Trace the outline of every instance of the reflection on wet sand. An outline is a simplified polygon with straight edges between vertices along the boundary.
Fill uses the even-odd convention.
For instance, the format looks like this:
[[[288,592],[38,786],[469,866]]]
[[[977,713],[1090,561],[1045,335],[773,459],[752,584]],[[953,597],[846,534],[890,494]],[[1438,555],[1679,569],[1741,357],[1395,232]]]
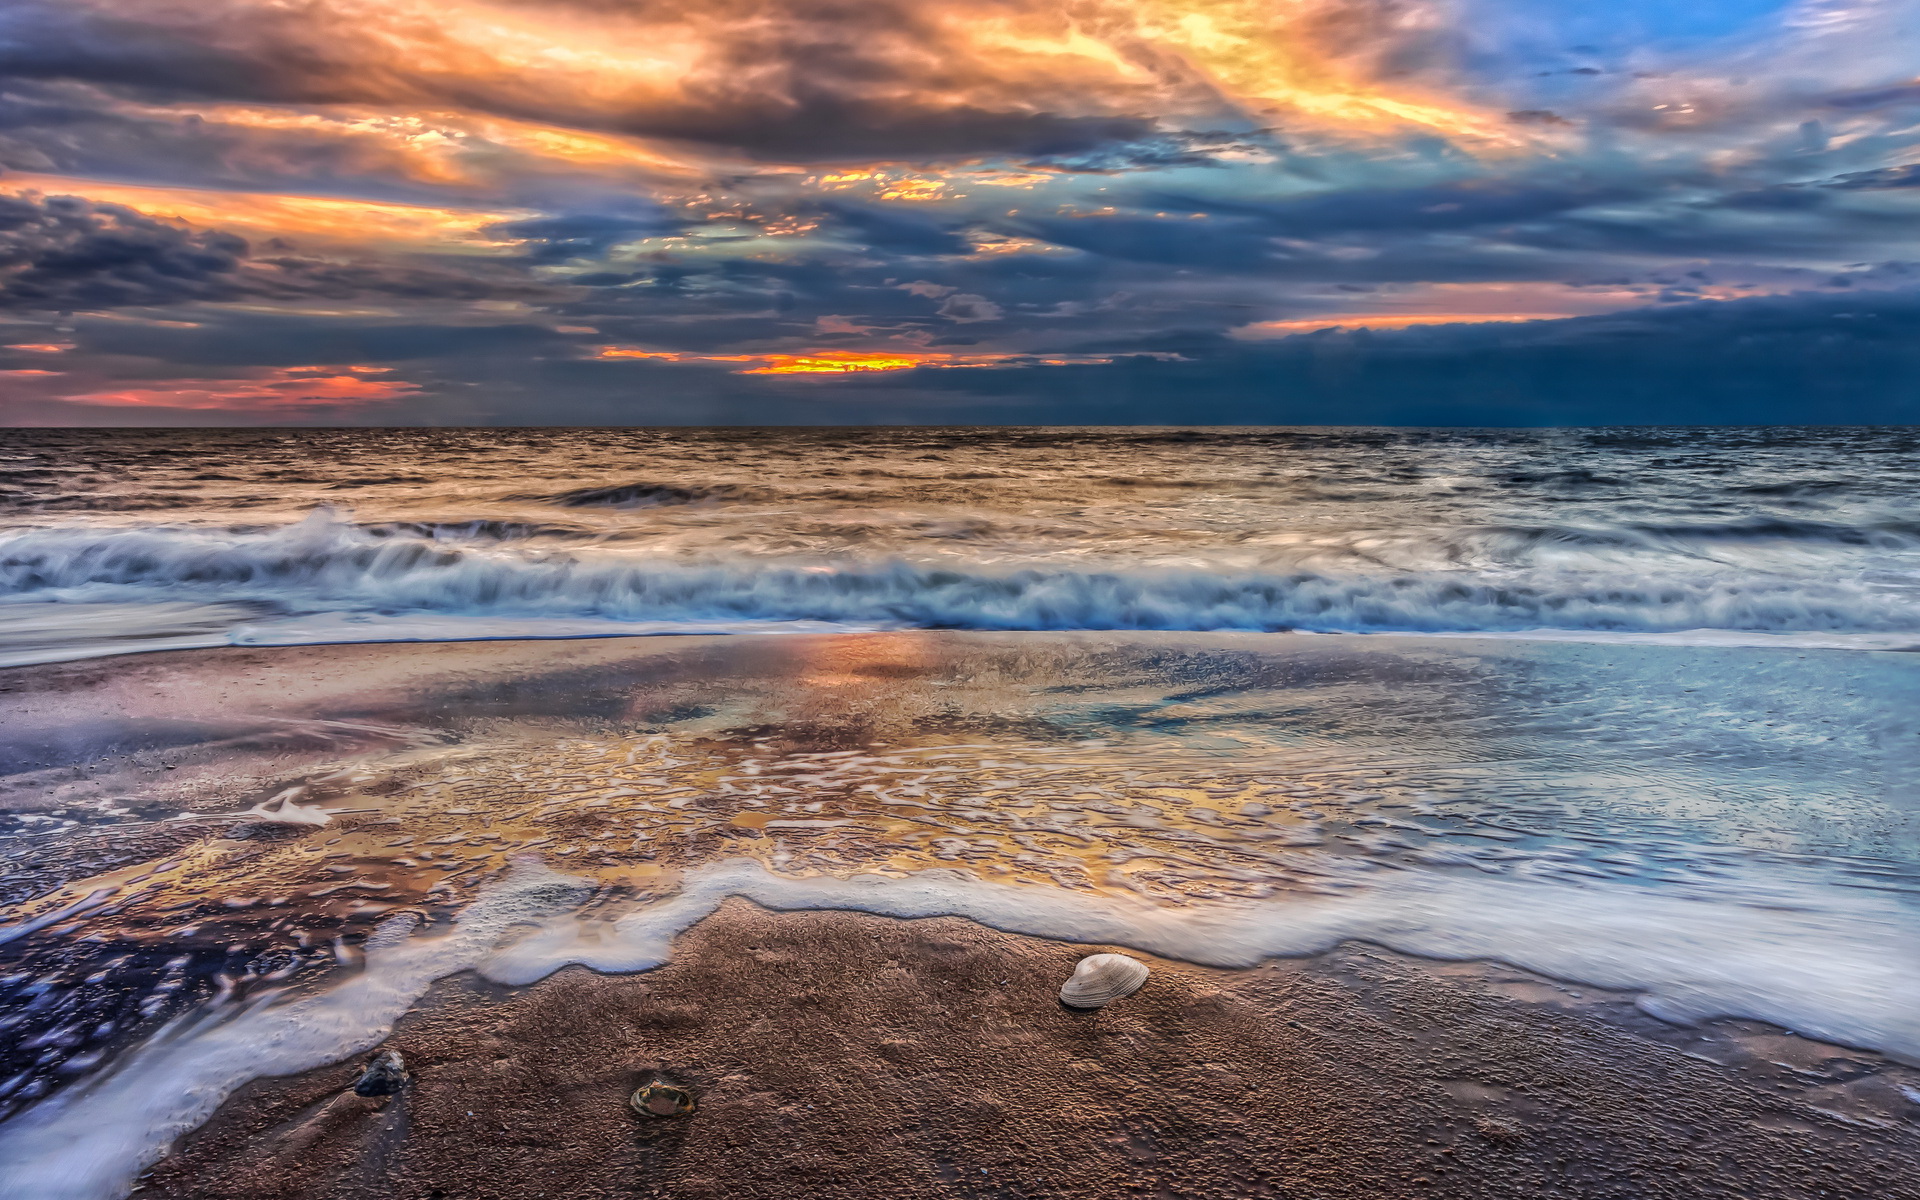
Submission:
[[[1068,938],[1091,922],[1192,961],[1239,962],[1295,944],[1247,925],[1255,906],[1296,902],[1294,922],[1338,942],[1342,928],[1428,953],[1501,956],[1501,929],[1513,932],[1512,962],[1578,965],[1604,983],[1660,989],[1673,1011],[1709,1015],[1752,986],[1750,1014],[1897,1050],[1905,1027],[1871,1000],[1899,980],[1853,981],[1859,1003],[1825,1008],[1818,988],[1758,984],[1768,938],[1831,941],[1829,964],[1850,962],[1848,937],[1897,935],[1916,876],[1901,758],[1879,751],[1910,687],[1911,657],[1258,636],[1016,636],[884,633],[528,646],[348,647],[145,658],[140,669],[170,685],[142,696],[111,661],[67,667],[11,700],[17,718],[8,851],[48,880],[6,920],[0,1016],[9,1033],[0,1104],[14,1114],[111,1065],[161,1024],[203,1010],[262,1012],[309,1003],[361,975],[369,941],[433,945],[529,869],[568,879],[571,938],[614,939],[623,920],[672,936],[653,916],[692,888],[775,904],[899,910],[884,882],[949,889],[948,912],[1028,912],[1001,924]],[[1722,974],[1686,986],[1606,939],[1633,939],[1628,912],[1674,913]],[[1548,908],[1592,909],[1581,954],[1556,959],[1522,943],[1563,927],[1491,910],[1511,900]],[[229,687],[221,654],[247,654],[237,677],[309,674],[299,686]],[[1741,924],[1773,908],[1808,914],[1801,923]],[[66,719],[87,709],[126,714],[86,730]],[[475,965],[480,948],[444,959],[451,971]],[[543,969],[603,952],[564,950]]]

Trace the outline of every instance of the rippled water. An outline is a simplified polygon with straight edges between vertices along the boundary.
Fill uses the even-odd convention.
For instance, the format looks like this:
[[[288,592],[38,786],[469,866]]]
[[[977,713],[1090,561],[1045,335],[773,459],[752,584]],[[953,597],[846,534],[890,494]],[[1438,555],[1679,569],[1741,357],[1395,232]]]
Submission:
[[[1,887],[0,1197],[122,1195],[140,1166],[248,1077],[315,1066],[370,1046],[434,979],[464,969],[519,984],[570,962],[631,971],[663,961],[674,935],[730,894],[777,906],[970,915],[1004,928],[1234,966],[1359,938],[1438,958],[1496,958],[1563,978],[1634,990],[1663,1019],[1748,1016],[1857,1048],[1829,1090],[1849,1120],[1913,1120],[1858,1099],[1920,1045],[1920,655],[1885,651],[1920,643],[1916,441],[1899,431],[1372,432],[788,430],[11,434],[0,626],[14,670],[0,674]],[[274,651],[246,645],[701,631],[727,636]],[[212,651],[52,666],[123,649]]]
[[[11,432],[0,472],[0,651],[9,662],[44,661],[145,641],[161,646],[775,627],[1394,631],[1633,636],[1777,636],[1888,647],[1920,638],[1920,442],[1902,430],[1256,431],[731,430]]]

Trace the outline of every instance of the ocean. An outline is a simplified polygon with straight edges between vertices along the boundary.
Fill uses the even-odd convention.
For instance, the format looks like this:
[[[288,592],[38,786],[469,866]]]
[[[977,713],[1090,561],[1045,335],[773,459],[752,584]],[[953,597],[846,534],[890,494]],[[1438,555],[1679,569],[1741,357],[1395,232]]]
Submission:
[[[1259,429],[519,430],[11,431],[0,448],[0,663],[28,663],[147,647],[779,629],[1236,630],[1766,641],[1892,649],[1920,644],[1920,435],[1879,429],[1644,429],[1513,431]]]
[[[965,916],[999,929],[1234,968],[1359,941],[1434,960],[1490,960],[1625,996],[1702,1057],[1751,1021],[1842,1048],[1852,1073],[1821,1078],[1820,1105],[1864,1126],[1912,1121],[1920,1096],[1920,487],[1920,436],[1908,430],[895,429],[11,431],[0,447],[0,822],[8,915],[0,920],[0,1197],[111,1198],[249,1078],[308,1070],[373,1046],[438,979],[465,971],[520,988],[571,962],[614,973],[647,970],[729,895],[774,908]]]

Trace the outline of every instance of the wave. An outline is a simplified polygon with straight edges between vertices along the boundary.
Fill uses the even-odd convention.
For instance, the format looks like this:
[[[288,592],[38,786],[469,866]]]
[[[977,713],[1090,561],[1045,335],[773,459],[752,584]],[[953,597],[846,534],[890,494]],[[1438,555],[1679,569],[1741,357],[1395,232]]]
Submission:
[[[512,497],[512,499],[534,500],[572,508],[591,507],[642,508],[695,504],[699,502],[752,499],[757,495],[755,490],[735,485],[687,486],[645,482],[570,490],[554,494]]]
[[[461,521],[423,521],[399,520],[360,525],[360,529],[375,536],[409,536],[439,541],[483,542],[488,541],[514,541],[538,538],[547,539],[578,540],[600,536],[593,531],[568,526],[483,518]]]
[[[0,537],[0,592],[15,599],[75,602],[178,601],[257,604],[286,614],[349,611],[653,622],[812,622],[844,625],[992,630],[1214,630],[1354,632],[1688,631],[1909,633],[1920,630],[1920,598],[1914,591],[1808,573],[1801,576],[1728,571],[1645,574],[1625,570],[1413,571],[1235,573],[1190,569],[1034,565],[1002,569],[958,559],[938,562],[752,559],[697,563],[410,536],[391,527],[364,529],[322,512],[294,525],[268,531],[42,529]]]
[[[1850,523],[1771,517],[1744,517],[1727,521],[1503,524],[1452,527],[1438,531],[1411,530],[1398,539],[1371,537],[1372,543],[1396,541],[1442,555],[1459,566],[1485,562],[1525,567],[1546,554],[1588,551],[1597,553],[1622,552],[1682,563],[1688,560],[1713,560],[1727,553],[1809,552],[1861,550],[1896,553],[1920,551],[1920,523],[1888,519]]]

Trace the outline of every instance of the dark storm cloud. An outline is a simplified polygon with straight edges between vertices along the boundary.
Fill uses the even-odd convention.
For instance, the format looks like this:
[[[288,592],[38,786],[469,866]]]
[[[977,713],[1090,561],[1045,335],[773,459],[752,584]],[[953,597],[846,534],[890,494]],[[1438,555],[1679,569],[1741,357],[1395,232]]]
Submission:
[[[1838,296],[1794,295],[1524,324],[1438,326],[1390,332],[1331,331],[1254,344],[1198,331],[1115,342],[1104,349],[1115,360],[1105,365],[1012,367],[996,370],[921,370],[830,378],[741,376],[728,364],[594,360],[568,351],[571,341],[539,326],[503,324],[463,328],[240,313],[201,330],[96,320],[81,321],[77,354],[153,363],[146,376],[193,375],[302,363],[316,344],[333,347],[343,361],[392,362],[421,389],[373,412],[341,414],[339,420],[402,424],[451,420],[517,424],[866,422],[972,423],[1405,424],[1463,425],[1915,422],[1920,419],[1920,291]]]
[[[912,380],[862,377],[845,382],[849,391],[911,388],[925,396],[928,411],[973,420],[1166,421],[1168,394],[1180,394],[1179,420],[1192,423],[1518,425],[1753,423],[1867,424],[1920,422],[1920,290],[1840,296],[1794,295],[1678,305],[1606,316],[1523,323],[1439,326],[1392,331],[1326,331],[1255,345],[1199,335],[1142,342],[1141,349],[1179,346],[1181,362],[1120,355],[1113,365],[991,372],[917,371]]]
[[[163,305],[189,301],[231,299],[249,291],[242,274],[250,248],[245,240],[226,232],[185,230],[118,205],[96,204],[70,196],[38,200],[0,196],[0,305],[13,308],[78,309]]]
[[[822,205],[821,213],[860,244],[877,251],[910,256],[966,254],[970,248],[960,232],[963,222],[950,218],[944,221],[917,213],[892,211],[880,207],[843,204]]]
[[[606,125],[611,130],[638,136],[675,138],[739,149],[763,158],[802,161],[834,161],[900,157],[939,159],[991,153],[1036,158],[1089,151],[1108,143],[1136,140],[1152,128],[1150,120],[1132,118],[1078,117],[1044,113],[998,112],[969,108],[889,110],[857,99],[834,95],[822,88],[795,87],[787,103],[767,108],[747,101],[725,110],[693,109],[677,113],[633,114]]]
[[[1847,92],[1827,97],[1826,104],[1833,108],[1847,110],[1860,110],[1912,105],[1920,107],[1920,83],[1907,83],[1896,86]]]
[[[1459,279],[1496,278],[1517,270],[1523,278],[1561,266],[1520,262],[1496,243],[1555,245],[1554,229],[1579,229],[1576,214],[1583,208],[1627,199],[1637,193],[1621,186],[1539,184],[1522,181],[1480,180],[1411,188],[1345,188],[1271,201],[1148,190],[1116,197],[1122,208],[1110,215],[1051,215],[998,223],[1006,228],[1114,260],[1268,274],[1276,278],[1320,277],[1328,280]],[[1355,249],[1370,249],[1372,257],[1356,256]],[[1572,244],[1577,235],[1566,233],[1559,240]]]
[[[207,368],[294,366],[311,362],[416,363],[434,360],[476,361],[570,351],[570,341],[543,325],[515,322],[448,324],[287,313],[202,313],[203,319],[189,327],[159,323],[81,318],[76,324],[77,357],[136,358],[190,372]]]
[[[249,49],[224,45],[211,20],[179,28],[160,22],[58,5],[28,2],[11,6],[0,20],[0,77],[15,80],[78,80],[171,97],[278,100],[314,99],[315,80],[332,65],[317,47],[302,54],[292,38],[269,39]],[[349,98],[344,89],[330,99]]]
[[[1566,275],[1577,268],[1578,254],[1557,253],[1563,249],[1585,250],[1578,236],[1541,237],[1533,231],[1500,230],[1497,235],[1464,236],[1448,231],[1372,231],[1315,240],[1290,235],[1263,217],[1225,217],[1200,220],[1130,214],[1112,216],[1042,218],[1021,223],[1019,231],[1109,262],[1208,272],[1222,276],[1265,279],[1277,285],[1310,282],[1328,283],[1451,282],[1542,279]],[[1547,253],[1516,253],[1515,247],[1538,247]]]
[[[1845,295],[1802,293],[1629,310],[1613,314],[1548,321],[1430,326],[1392,331],[1329,331],[1287,340],[1310,346],[1369,347],[1384,355],[1458,355],[1490,350],[1532,350],[1558,348],[1620,349],[1637,346],[1676,356],[1691,355],[1706,345],[1723,346],[1729,354],[1774,352],[1821,343],[1831,350],[1816,357],[1826,360],[1879,347],[1904,346],[1920,326],[1920,290],[1908,289]],[[1920,356],[1920,342],[1911,347]]]
[[[1306,239],[1355,232],[1414,233],[1457,230],[1541,220],[1593,205],[1626,199],[1639,194],[1638,189],[1595,185],[1554,185],[1517,180],[1484,179],[1453,182],[1420,187],[1324,190],[1308,196],[1264,202],[1237,201],[1165,192],[1144,193],[1136,202],[1137,206],[1191,213],[1231,215],[1260,223],[1276,235]]]
[[[1269,202],[1145,191],[1116,216],[1088,219],[1046,218],[1026,224],[1036,235],[1110,258],[1343,281],[1465,280],[1587,274],[1602,256],[1817,258],[1856,255],[1861,249],[1912,233],[1911,217],[1902,213],[1833,208],[1832,192],[1913,186],[1913,167],[1846,175],[1822,185],[1789,185],[1720,192],[1636,184],[1551,184],[1514,180],[1475,180],[1417,188],[1343,189]],[[1202,214],[1206,220],[1168,220],[1168,215]],[[1516,248],[1539,254],[1516,258]]]
[[[194,228],[150,217],[126,206],[67,196],[0,196],[0,308],[75,311],[256,299],[282,300],[337,299],[365,296],[472,300],[551,293],[550,289],[516,279],[488,279],[465,272],[381,261],[340,261],[277,249],[261,256],[246,239],[225,231]]]
[[[97,88],[71,85],[49,86],[16,81],[0,97],[0,167],[19,171],[243,188],[297,181],[308,191],[396,199],[416,199],[433,191],[410,178],[412,163],[391,142],[367,135],[353,136],[323,129],[282,129],[269,132],[200,119],[197,114],[157,114],[127,110]]]
[[[1276,234],[1270,223],[1257,218],[1235,217],[1206,221],[1170,220],[1130,213],[1110,216],[1046,216],[1020,222],[1019,231],[1046,241],[1110,259],[1175,266],[1203,267],[1217,270],[1257,272],[1267,270],[1281,255],[1274,242]]]
[[[1821,186],[1842,190],[1870,190],[1920,187],[1920,163],[1910,163],[1904,165],[1873,170],[1846,173],[1824,182]]]
[[[1391,332],[1326,333],[1255,345],[1197,333],[1140,344],[1139,350],[1177,348],[1178,362],[1116,350],[1112,364],[977,371],[922,370],[832,378],[748,378],[710,367],[547,360],[497,363],[488,375],[506,377],[484,419],[510,423],[853,423],[876,421],[936,424],[1164,423],[1203,424],[1647,425],[1745,423],[1871,424],[1920,422],[1920,295],[1878,294],[1864,303],[1820,297],[1785,297],[1665,308],[1660,313],[1495,326],[1453,326]],[[540,397],[539,418],[510,396]]]
[[[487,234],[523,242],[530,261],[540,264],[552,264],[598,257],[621,243],[683,231],[686,223],[661,213],[642,215],[610,215],[576,214],[534,218],[496,224],[485,229]]]

